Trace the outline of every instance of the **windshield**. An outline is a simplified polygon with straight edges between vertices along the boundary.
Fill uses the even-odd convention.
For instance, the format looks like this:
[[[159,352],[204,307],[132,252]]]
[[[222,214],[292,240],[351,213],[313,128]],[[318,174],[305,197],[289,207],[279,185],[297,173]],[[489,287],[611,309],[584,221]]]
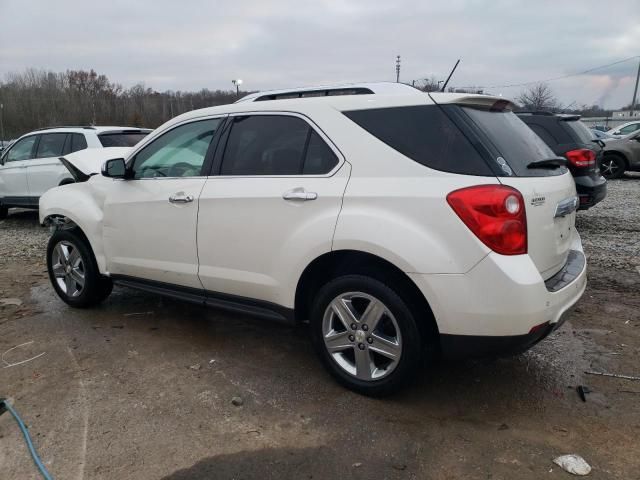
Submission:
[[[559,175],[566,171],[565,167],[557,168],[527,168],[531,163],[558,157],[539,136],[511,111],[492,111],[487,109],[472,107],[462,107],[462,109],[485,135],[516,176],[522,176],[526,177]]]

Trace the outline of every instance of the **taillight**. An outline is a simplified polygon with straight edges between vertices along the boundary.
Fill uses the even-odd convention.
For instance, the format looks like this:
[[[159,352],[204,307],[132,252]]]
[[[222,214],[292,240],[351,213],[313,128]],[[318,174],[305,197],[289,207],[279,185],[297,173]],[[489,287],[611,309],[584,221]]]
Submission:
[[[513,188],[501,185],[482,185],[464,188],[447,194],[447,202],[469,229],[487,246],[497,253],[505,255],[515,255],[527,253],[527,227],[524,201],[520,192]]]
[[[596,156],[595,152],[589,149],[578,149],[569,151],[564,154],[570,163],[576,167],[585,167],[594,166],[596,162]]]

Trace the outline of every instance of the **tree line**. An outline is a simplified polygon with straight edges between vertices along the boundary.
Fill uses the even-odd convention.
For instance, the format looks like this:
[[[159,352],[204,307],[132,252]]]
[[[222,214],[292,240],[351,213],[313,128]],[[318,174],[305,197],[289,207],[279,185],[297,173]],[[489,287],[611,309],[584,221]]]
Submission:
[[[37,128],[67,125],[112,125],[155,128],[175,116],[191,110],[235,102],[238,97],[233,90],[213,90],[205,89],[195,92],[171,91],[158,92],[141,83],[126,89],[93,70],[68,70],[64,73],[34,69],[28,69],[23,72],[7,74],[5,81],[0,81],[0,102],[3,106],[0,119],[3,125],[5,140],[12,139]],[[546,83],[540,83],[526,89],[515,99],[521,109],[573,113],[589,116],[608,116],[612,112],[595,105],[563,106]],[[440,90],[441,82],[432,77],[412,82],[415,87],[427,92]],[[479,89],[458,89],[448,86],[447,91],[465,93],[486,93]],[[250,92],[240,92],[240,97]]]
[[[7,74],[5,81],[0,81],[0,102],[3,106],[2,119],[5,139],[12,139],[37,128],[68,125],[112,125],[155,128],[175,116],[194,109],[231,103],[237,99],[235,91],[201,89],[196,92],[170,91],[158,92],[141,83],[125,89],[119,84],[110,81],[107,77],[92,70],[68,70],[64,72],[55,72],[28,68],[25,72]],[[240,92],[241,97],[248,92]]]

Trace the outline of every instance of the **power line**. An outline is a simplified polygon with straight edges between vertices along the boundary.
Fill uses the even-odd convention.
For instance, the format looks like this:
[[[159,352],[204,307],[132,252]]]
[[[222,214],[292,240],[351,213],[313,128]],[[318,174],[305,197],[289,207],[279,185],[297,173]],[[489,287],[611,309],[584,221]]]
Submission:
[[[636,56],[629,57],[619,61],[595,67],[579,72],[546,79],[513,84],[502,85],[482,86],[478,86],[456,87],[459,88],[481,88],[485,89],[494,88],[501,88],[520,87],[540,83],[544,83],[586,74],[591,72],[623,63],[640,58],[637,54]]]

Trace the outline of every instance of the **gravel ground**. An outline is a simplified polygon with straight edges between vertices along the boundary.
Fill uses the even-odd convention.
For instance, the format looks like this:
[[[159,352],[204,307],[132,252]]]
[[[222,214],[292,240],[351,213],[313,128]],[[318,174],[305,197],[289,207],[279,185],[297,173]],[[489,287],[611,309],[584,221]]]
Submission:
[[[74,311],[58,300],[49,285],[43,256],[49,232],[38,225],[35,212],[17,211],[0,223],[0,298],[19,298],[21,305],[0,305],[0,352],[30,341],[19,356],[15,351],[3,361],[14,361],[46,353],[32,362],[0,370],[0,396],[8,396],[26,421],[45,464],[56,479],[141,479],[389,478],[394,479],[571,479],[551,461],[559,455],[575,453],[584,457],[593,468],[591,479],[640,479],[640,382],[585,374],[589,370],[640,376],[640,233],[640,175],[610,182],[607,200],[589,211],[579,213],[577,223],[589,261],[589,286],[566,325],[524,355],[490,362],[445,363],[424,371],[409,389],[387,400],[366,399],[343,389],[330,379],[313,355],[305,331],[118,288],[100,308]],[[0,415],[0,478],[39,479],[12,418]],[[575,391],[579,384],[589,388],[585,403]]]

